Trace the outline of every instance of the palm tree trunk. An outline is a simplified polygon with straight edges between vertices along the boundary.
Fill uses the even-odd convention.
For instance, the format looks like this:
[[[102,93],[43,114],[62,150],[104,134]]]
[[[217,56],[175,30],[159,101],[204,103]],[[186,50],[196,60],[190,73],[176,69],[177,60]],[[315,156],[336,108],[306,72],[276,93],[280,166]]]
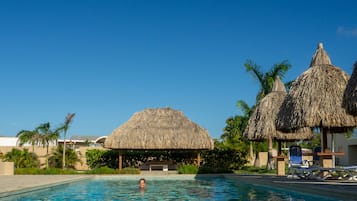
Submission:
[[[48,153],[49,145],[46,145],[46,169],[50,168],[49,167],[48,158]]]
[[[66,165],[65,155],[66,151],[66,132],[64,132],[64,140],[63,149],[62,164],[62,169],[65,169]]]

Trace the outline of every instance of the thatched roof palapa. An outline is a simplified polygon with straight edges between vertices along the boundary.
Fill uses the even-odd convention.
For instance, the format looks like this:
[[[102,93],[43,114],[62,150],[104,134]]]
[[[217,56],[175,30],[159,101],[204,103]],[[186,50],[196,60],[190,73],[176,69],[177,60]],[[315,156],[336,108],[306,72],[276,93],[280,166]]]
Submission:
[[[276,129],[275,122],[278,113],[281,105],[286,95],[286,90],[284,85],[278,75],[275,80],[273,85],[272,92],[266,95],[258,104],[250,118],[244,134],[250,140],[256,141],[260,141],[268,138],[269,136],[273,139],[284,141],[297,140],[304,139],[308,139],[312,138],[312,132],[310,128],[304,128],[292,133],[284,133]]]
[[[343,104],[343,106],[347,111],[350,114],[357,116],[357,60],[354,65],[353,73],[352,74],[347,84],[346,89],[344,93]]]
[[[170,149],[194,150],[213,149],[213,141],[206,130],[190,120],[180,111],[169,108],[159,108],[157,109],[146,109],[140,112],[135,113],[126,123],[114,130],[105,142],[105,147],[113,149],[130,150],[140,149],[143,150],[172,150]]]
[[[276,125],[278,129],[287,132],[301,128],[306,127],[327,129],[329,132],[336,133],[345,132],[347,128],[353,128],[356,124],[355,118],[351,115],[347,114],[345,110],[342,106],[343,95],[349,78],[348,74],[346,73],[338,67],[332,65],[329,57],[323,48],[323,45],[320,43],[316,52],[310,64],[310,68],[300,75],[293,83],[289,92],[283,102],[277,117]]]

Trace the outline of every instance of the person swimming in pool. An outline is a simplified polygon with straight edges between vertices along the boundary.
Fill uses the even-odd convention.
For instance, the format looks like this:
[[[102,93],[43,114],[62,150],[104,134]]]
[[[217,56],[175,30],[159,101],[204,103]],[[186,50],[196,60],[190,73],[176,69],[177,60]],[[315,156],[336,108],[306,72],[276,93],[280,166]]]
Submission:
[[[146,189],[146,180],[143,178],[142,177],[139,181],[139,189],[144,190]]]
[[[146,180],[143,178],[142,177],[139,181],[139,190],[142,196],[144,196],[144,194],[146,190]]]

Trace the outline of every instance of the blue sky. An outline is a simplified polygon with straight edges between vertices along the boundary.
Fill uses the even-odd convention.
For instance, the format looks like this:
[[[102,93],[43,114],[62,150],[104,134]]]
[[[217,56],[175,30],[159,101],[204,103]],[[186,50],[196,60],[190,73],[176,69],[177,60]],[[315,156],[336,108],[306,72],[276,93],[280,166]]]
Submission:
[[[186,116],[208,130],[212,137],[217,138],[222,134],[226,119],[240,113],[236,106],[236,100],[243,100],[252,105],[259,88],[258,83],[245,71],[244,64],[249,58],[266,70],[276,63],[287,60],[293,67],[282,81],[293,80],[306,70],[319,42],[323,42],[333,64],[351,74],[353,64],[357,59],[357,2],[351,0],[311,1],[304,0],[294,1],[260,1],[168,0],[74,1],[0,1],[0,136],[13,136],[22,129],[32,130],[41,123],[50,122],[54,128],[62,123],[67,113],[77,113],[68,135],[108,135],[116,128],[127,121],[134,113],[147,108],[170,107],[184,112]]]

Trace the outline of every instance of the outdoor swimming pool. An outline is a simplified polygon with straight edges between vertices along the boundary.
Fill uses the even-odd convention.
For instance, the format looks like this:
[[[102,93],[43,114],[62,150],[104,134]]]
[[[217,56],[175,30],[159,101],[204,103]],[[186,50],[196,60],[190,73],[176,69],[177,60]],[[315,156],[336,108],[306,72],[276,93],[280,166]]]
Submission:
[[[316,200],[325,201],[331,201],[334,199],[288,191],[283,191],[280,189],[269,188],[246,183],[231,179],[227,179],[223,177],[196,177],[177,176],[164,178],[160,177],[146,177],[147,181],[147,190],[143,192],[138,189],[138,181],[137,177],[97,177],[93,179],[86,180],[47,188],[6,198],[2,198],[2,200],[17,200],[21,201],[44,200],[135,200],[226,200],[272,200],[276,201],[285,200],[293,201],[297,200],[302,201]]]

